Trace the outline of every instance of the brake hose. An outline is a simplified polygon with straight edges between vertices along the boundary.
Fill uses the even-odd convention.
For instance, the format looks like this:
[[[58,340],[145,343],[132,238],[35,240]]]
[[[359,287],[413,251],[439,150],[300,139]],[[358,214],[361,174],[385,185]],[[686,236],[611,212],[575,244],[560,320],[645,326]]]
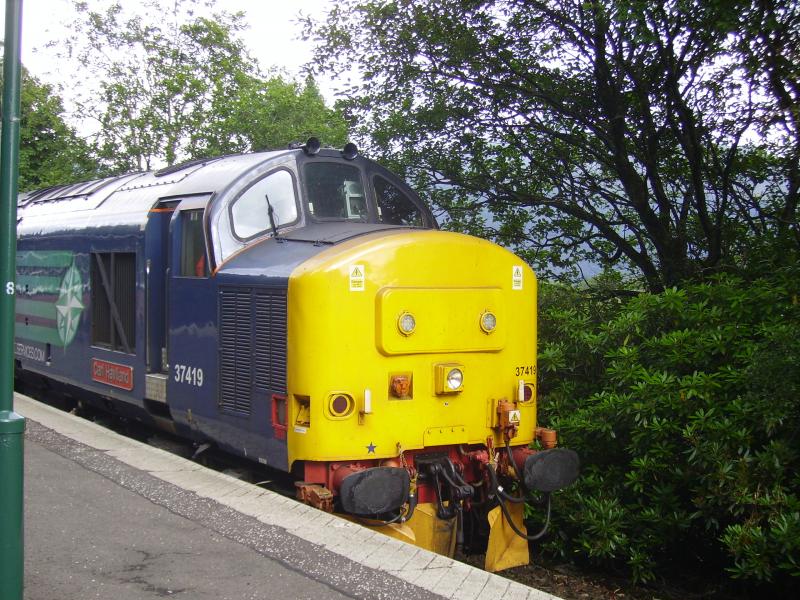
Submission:
[[[505,446],[508,456],[510,464],[513,466],[518,478],[522,484],[525,489],[524,480],[524,476],[518,466],[511,450],[510,445],[509,439],[505,437]]]
[[[487,464],[492,485],[495,492],[501,498],[513,503],[521,503],[525,502],[525,497],[515,497],[507,494],[501,485],[500,485],[495,471],[491,464]]]
[[[533,535],[528,535],[522,532],[516,525],[511,516],[505,503],[505,500],[517,503],[524,502],[524,498],[515,498],[506,494],[498,483],[496,474],[492,465],[488,464],[487,466],[498,497],[498,503],[510,526],[517,535],[529,541],[535,541],[544,536],[548,529],[551,515],[551,497],[550,493],[546,493],[547,505],[545,523],[542,529],[537,533]]]

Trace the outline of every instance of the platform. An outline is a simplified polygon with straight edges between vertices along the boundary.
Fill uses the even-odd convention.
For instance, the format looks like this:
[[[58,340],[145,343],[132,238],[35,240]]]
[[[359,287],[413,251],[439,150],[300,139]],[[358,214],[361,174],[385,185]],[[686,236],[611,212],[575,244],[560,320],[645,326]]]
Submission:
[[[15,410],[26,417],[25,466],[25,600],[110,598],[116,600],[175,597],[197,599],[252,599],[427,598],[559,600],[554,596],[393,539],[369,529],[131,439],[16,393]]]

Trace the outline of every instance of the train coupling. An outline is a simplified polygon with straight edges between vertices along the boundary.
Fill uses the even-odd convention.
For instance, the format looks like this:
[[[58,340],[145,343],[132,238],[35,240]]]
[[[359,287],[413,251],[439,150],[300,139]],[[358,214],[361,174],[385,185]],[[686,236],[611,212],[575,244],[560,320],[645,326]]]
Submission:
[[[419,482],[424,483],[429,483],[433,489],[436,500],[438,518],[445,520],[452,520],[463,508],[463,503],[471,499],[474,493],[474,488],[464,480],[454,463],[445,455],[421,455],[416,458],[416,465],[419,472]]]

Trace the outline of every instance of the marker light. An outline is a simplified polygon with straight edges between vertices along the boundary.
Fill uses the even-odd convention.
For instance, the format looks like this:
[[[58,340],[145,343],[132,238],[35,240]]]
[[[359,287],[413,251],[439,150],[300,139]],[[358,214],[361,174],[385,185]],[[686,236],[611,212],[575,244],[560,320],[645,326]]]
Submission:
[[[416,326],[416,322],[414,317],[411,313],[404,312],[399,316],[398,321],[398,327],[401,333],[406,336],[411,335],[414,331]]]
[[[446,380],[447,387],[452,391],[456,391],[462,387],[463,383],[463,372],[458,368],[453,368],[448,372]]]
[[[497,318],[493,313],[489,311],[485,311],[480,318],[480,326],[483,331],[488,334],[492,333],[495,329],[497,325]]]
[[[529,403],[534,399],[535,385],[534,383],[526,382],[521,386],[522,393],[522,397],[520,398],[520,402]]]
[[[529,403],[534,400],[535,392],[535,383],[530,382],[526,382],[523,380],[519,380],[517,390],[517,401],[520,403]]]
[[[355,406],[354,400],[351,395],[338,393],[330,396],[329,401],[329,411],[331,415],[336,418],[343,418],[350,415],[353,411]]]

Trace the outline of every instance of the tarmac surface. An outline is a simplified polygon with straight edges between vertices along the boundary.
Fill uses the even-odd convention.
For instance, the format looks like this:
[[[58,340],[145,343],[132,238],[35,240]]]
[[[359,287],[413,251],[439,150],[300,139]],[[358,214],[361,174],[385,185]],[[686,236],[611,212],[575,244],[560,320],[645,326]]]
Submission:
[[[16,393],[15,410],[26,417],[25,462],[25,600],[100,598],[118,600],[159,598],[214,599],[247,599],[434,598],[559,600],[554,596],[384,536],[369,529],[128,438]]]

